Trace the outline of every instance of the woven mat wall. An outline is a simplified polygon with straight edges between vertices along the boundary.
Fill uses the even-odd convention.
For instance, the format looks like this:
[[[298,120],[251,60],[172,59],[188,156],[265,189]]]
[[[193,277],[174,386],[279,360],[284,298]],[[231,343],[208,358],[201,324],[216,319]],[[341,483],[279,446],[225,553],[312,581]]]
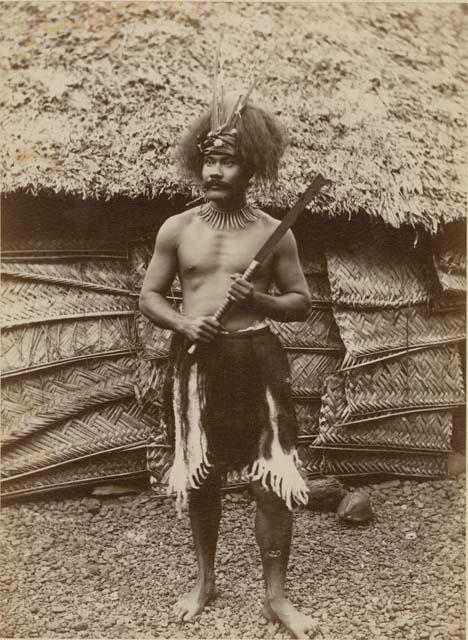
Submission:
[[[380,226],[354,226],[327,242],[326,253],[334,315],[346,351],[341,369],[344,373],[328,376],[322,397],[318,436],[314,444],[321,451],[323,472],[348,475],[379,473],[431,476],[443,475],[446,470],[446,455],[450,451],[453,428],[453,411],[465,400],[462,366],[458,344],[466,338],[465,310],[441,297],[430,242],[408,230],[399,232]]]
[[[133,280],[125,260],[104,260],[100,259],[86,260],[77,259],[72,262],[40,262],[28,263],[2,262],[0,272],[3,278],[9,278],[32,282],[45,282],[49,284],[61,284],[77,287],[81,289],[94,289],[106,292],[110,290],[119,293],[131,294],[136,297]]]
[[[51,264],[46,261],[3,265],[6,270],[13,266],[15,270],[3,276],[1,287],[3,304],[2,315],[2,326],[3,330],[1,363],[3,378],[27,374],[38,368],[43,369],[76,361],[90,356],[105,355],[114,352],[130,352],[135,350],[136,336],[134,321],[136,298],[132,295],[122,293],[123,287],[128,285],[130,278],[123,278],[121,260],[99,262],[99,268],[83,268],[83,259],[75,263],[55,261]],[[118,286],[119,291],[111,293],[102,283],[105,278],[104,268],[108,269],[110,287]],[[80,286],[80,275],[83,271],[86,279],[84,286]],[[63,278],[58,278],[57,273],[64,264]],[[62,281],[73,281],[72,285]],[[41,279],[35,280],[34,275]]]
[[[146,474],[146,447],[129,452],[127,448],[145,442],[149,435],[162,437],[159,415],[162,383],[171,333],[155,327],[136,311],[138,291],[154,247],[154,237],[121,246],[87,252],[86,242],[50,247],[42,236],[39,241],[11,247],[3,266],[3,296],[7,303],[4,316],[2,412],[4,493]],[[452,427],[451,412],[444,407],[463,401],[460,357],[455,346],[428,350],[347,372],[339,377],[340,385],[329,388],[345,357],[363,358],[410,343],[419,346],[461,338],[463,314],[424,315],[433,287],[426,256],[403,235],[396,248],[386,240],[372,243],[361,241],[350,251],[341,240],[331,246],[315,233],[298,237],[301,260],[314,303],[307,322],[271,325],[287,349],[300,436],[299,452],[305,474],[382,472],[432,476],[444,474],[445,458]],[[158,446],[154,460],[161,483],[173,458],[165,443]],[[151,384],[152,394],[144,406],[134,396],[134,383]],[[380,418],[357,425],[339,426],[369,413]],[[175,305],[180,301],[180,284],[176,279],[169,293]],[[246,481],[239,473],[228,477],[228,485]],[[422,406],[432,410],[412,414],[407,411]],[[408,392],[408,374],[417,381]],[[440,403],[441,410],[434,410],[431,404]],[[391,415],[401,409],[405,415]]]
[[[447,456],[443,454],[424,454],[382,451],[375,452],[363,451],[328,451],[323,456],[320,468],[321,473],[326,475],[347,476],[372,475],[397,475],[434,478],[447,476]]]
[[[306,321],[302,322],[282,323],[274,321],[270,321],[270,325],[272,329],[279,337],[283,345],[287,347],[298,348],[322,348],[330,350],[334,350],[339,353],[344,352],[343,344],[331,309],[327,308],[312,308],[312,309]]]
[[[340,334],[348,355],[354,358],[367,355],[415,347],[437,345],[466,338],[466,314],[460,310],[449,314],[433,313],[428,305],[415,305],[396,309],[370,309],[362,310],[335,308],[334,315]]]
[[[383,227],[375,230],[370,227],[349,234],[346,239],[336,243],[330,242],[326,250],[326,254],[332,301],[335,305],[360,308],[379,308],[400,307],[429,301],[434,284],[434,275],[431,269],[431,255],[423,247],[413,247],[414,239],[403,232],[399,233]]]
[[[143,447],[133,450],[124,449],[116,452],[99,454],[37,473],[25,476],[2,484],[2,495],[28,494],[48,489],[57,489],[88,484],[92,485],[98,482],[107,481],[124,481],[134,478],[146,477],[147,473],[146,466],[146,449]],[[161,464],[161,469],[165,466]]]
[[[464,389],[460,355],[456,346],[429,349],[377,364],[347,372],[345,380],[346,394],[350,413],[355,416],[422,407],[450,407],[464,402]]]
[[[48,244],[45,230],[36,242],[30,238],[24,245],[9,243],[3,257],[1,290],[3,303],[2,324],[2,491],[9,491],[10,484],[25,476],[34,487],[35,477],[53,475],[57,469],[80,464],[97,453],[144,441],[153,427],[154,417],[143,414],[135,398],[134,380],[137,363],[137,335],[134,318],[138,295],[133,289],[133,277],[128,268],[126,246],[104,245],[91,250],[89,241],[62,243],[51,237]]]
[[[439,281],[441,286],[444,291],[451,295],[462,296],[466,294],[466,225],[464,220],[459,222],[446,225],[441,229],[434,239],[433,244],[433,252],[434,264]]]
[[[430,450],[440,452],[449,451],[453,424],[451,411],[444,410],[419,412],[387,417],[375,420],[366,420],[356,423],[350,413],[346,393],[345,374],[335,374],[327,378],[321,404],[319,424],[319,432],[316,444],[329,447],[360,447],[369,449],[376,448],[383,449]]]

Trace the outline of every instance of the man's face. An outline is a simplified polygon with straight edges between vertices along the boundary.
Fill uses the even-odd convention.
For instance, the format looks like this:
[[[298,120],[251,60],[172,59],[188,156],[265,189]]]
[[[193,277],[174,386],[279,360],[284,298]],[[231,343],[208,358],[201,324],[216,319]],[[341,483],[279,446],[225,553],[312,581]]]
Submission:
[[[243,166],[237,158],[228,155],[220,154],[211,154],[205,157],[202,172],[202,181],[205,192],[208,199],[221,204],[224,202],[235,201],[243,198],[248,185],[249,176],[247,176]]]

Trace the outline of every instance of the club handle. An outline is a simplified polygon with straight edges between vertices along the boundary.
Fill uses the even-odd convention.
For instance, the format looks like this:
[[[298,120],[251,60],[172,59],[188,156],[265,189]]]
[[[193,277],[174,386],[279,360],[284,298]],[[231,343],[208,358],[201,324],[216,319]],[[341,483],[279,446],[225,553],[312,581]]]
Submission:
[[[253,260],[243,274],[242,278],[250,282],[258,271],[261,266],[261,263],[255,260]],[[232,306],[234,303],[230,300],[226,298],[222,304],[217,310],[214,315],[214,319],[220,322]],[[188,352],[191,356],[195,353],[197,345],[194,343],[189,347]]]

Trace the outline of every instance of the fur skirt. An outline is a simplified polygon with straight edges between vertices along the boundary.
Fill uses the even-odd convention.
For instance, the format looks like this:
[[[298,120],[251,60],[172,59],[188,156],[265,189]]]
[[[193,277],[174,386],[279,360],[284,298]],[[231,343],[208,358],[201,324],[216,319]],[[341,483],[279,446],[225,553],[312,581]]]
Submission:
[[[189,342],[183,335],[175,334],[172,342],[168,369],[164,386],[163,412],[165,427],[174,448],[174,462],[168,478],[168,492],[176,492],[178,512],[187,504],[187,490],[199,488],[214,466],[222,471],[247,470],[251,479],[260,481],[265,488],[273,491],[284,500],[290,509],[294,503],[307,503],[307,487],[297,468],[298,460],[296,449],[297,426],[291,392],[289,362],[278,338],[267,326],[231,333],[221,333],[211,344],[198,346],[193,356],[188,353]]]

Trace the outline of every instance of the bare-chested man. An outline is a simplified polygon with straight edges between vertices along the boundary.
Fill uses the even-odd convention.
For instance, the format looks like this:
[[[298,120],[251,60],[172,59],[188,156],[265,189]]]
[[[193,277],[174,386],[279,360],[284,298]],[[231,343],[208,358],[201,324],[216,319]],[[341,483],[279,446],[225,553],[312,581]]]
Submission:
[[[192,620],[215,594],[214,564],[221,509],[220,488],[222,474],[231,469],[249,468],[256,504],[256,536],[262,559],[266,592],[262,614],[269,620],[281,621],[297,638],[306,637],[313,621],[297,610],[285,596],[285,580],[290,548],[293,504],[307,501],[306,487],[296,467],[296,427],[286,355],[265,322],[266,317],[286,322],[306,319],[311,299],[299,261],[295,240],[291,230],[284,236],[251,284],[240,276],[279,222],[270,215],[246,203],[245,196],[249,181],[254,175],[266,181],[276,178],[278,163],[286,145],[286,134],[277,119],[248,102],[233,127],[210,130],[210,116],[203,117],[192,127],[179,149],[179,158],[184,169],[202,181],[208,203],[169,218],[159,229],[154,251],[141,292],[140,310],[157,325],[174,330],[165,402],[167,427],[175,441],[175,457],[169,483],[181,504],[189,494],[189,512],[199,572],[197,583],[175,606],[175,614],[180,621]],[[183,293],[183,311],[175,310],[164,296],[178,273]],[[227,296],[235,303],[221,325],[213,316]],[[276,285],[280,295],[267,294],[272,282]],[[186,352],[192,343],[198,345],[194,357]]]

